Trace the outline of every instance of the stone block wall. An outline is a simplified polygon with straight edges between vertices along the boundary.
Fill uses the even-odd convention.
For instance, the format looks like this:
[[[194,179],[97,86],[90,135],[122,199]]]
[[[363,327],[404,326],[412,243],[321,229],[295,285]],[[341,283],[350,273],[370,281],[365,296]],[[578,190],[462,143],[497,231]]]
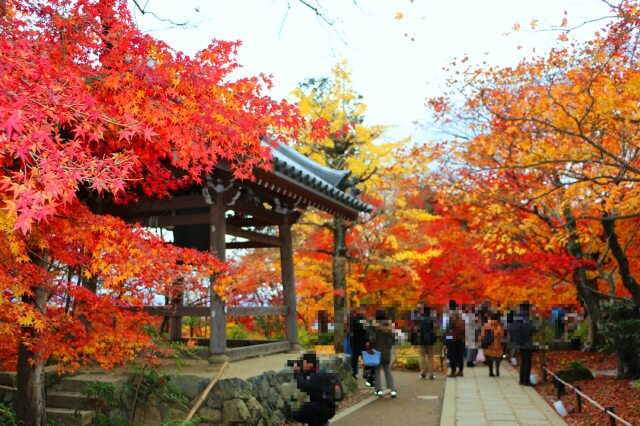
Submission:
[[[277,372],[269,371],[246,380],[235,378],[224,379],[216,383],[196,414],[200,421],[200,426],[223,425],[253,425],[262,426],[281,425],[286,419],[286,400],[297,391],[290,369]],[[185,399],[182,403],[171,402],[154,393],[144,402],[144,407],[139,408],[134,423],[154,426],[184,420],[190,407],[194,405],[196,400],[209,383],[209,379],[197,376],[183,375],[170,375],[166,377]],[[350,365],[337,358],[322,363],[322,368],[338,373],[342,381],[346,394],[352,393],[357,388],[357,383],[351,375]],[[120,419],[126,418],[131,406],[131,401],[127,401],[122,392],[120,407],[111,410],[109,416],[112,425],[121,425]]]

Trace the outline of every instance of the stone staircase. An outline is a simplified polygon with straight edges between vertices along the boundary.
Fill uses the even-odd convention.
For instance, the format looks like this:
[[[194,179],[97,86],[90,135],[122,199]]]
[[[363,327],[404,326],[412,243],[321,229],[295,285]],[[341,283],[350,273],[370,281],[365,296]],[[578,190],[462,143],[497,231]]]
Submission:
[[[46,409],[48,421],[52,421],[63,425],[86,426],[91,424],[96,414],[91,408],[93,404],[83,396],[82,392],[87,384],[94,381],[109,382],[116,384],[122,382],[123,378],[104,375],[92,374],[84,374],[76,376],[66,377],[61,379],[60,383],[51,386],[47,388],[47,394]]]
[[[82,391],[87,381],[78,380],[74,377],[65,377],[57,384],[47,389],[46,411],[48,421],[51,421],[66,425],[78,425],[85,426],[90,425],[96,413],[88,408],[91,402],[83,398]]]

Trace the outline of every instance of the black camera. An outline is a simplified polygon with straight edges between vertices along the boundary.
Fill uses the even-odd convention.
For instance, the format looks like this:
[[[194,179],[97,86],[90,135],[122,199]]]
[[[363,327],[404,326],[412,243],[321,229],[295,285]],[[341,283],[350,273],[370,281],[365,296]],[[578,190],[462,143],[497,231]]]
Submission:
[[[301,361],[300,359],[296,359],[294,360],[287,360],[286,364],[288,368],[289,367],[298,367],[301,365]]]

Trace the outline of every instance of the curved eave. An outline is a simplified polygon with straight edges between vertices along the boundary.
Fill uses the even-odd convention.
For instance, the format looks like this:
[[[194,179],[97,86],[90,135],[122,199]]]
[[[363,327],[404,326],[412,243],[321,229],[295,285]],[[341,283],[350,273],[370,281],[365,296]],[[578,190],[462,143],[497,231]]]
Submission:
[[[319,163],[309,158],[292,148],[283,144],[271,148],[275,163],[284,163],[289,166],[297,168],[315,176],[323,180],[333,187],[341,187],[349,176],[351,175],[351,171],[347,170],[339,170],[330,168]]]
[[[349,220],[356,220],[360,212],[371,212],[371,207],[358,200],[359,205],[353,206],[345,203],[308,185],[303,183],[284,173],[275,168],[268,172],[260,171],[256,173],[257,183],[262,186],[268,189],[282,194],[287,197],[312,206],[336,216],[342,217]]]
[[[276,172],[293,180],[301,186],[305,186],[318,193],[335,200],[335,201],[359,212],[371,212],[373,208],[355,197],[348,194],[332,185],[325,180],[306,169],[300,169],[298,164],[294,164],[288,163],[274,156],[272,172]]]

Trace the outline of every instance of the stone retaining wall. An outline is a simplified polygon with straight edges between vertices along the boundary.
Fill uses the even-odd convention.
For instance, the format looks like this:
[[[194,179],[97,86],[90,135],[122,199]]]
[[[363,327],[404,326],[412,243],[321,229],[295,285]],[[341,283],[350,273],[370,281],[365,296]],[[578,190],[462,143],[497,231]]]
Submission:
[[[280,425],[286,420],[286,410],[285,401],[297,391],[290,370],[283,370],[279,372],[269,371],[246,380],[235,378],[220,380],[213,388],[195,416],[201,419],[199,425],[256,425],[263,426]],[[187,407],[192,407],[199,396],[208,384],[211,379],[187,375],[169,375],[168,380],[188,400],[188,404],[173,403],[154,393],[147,400],[143,409],[139,410],[134,423],[152,426],[184,420],[188,411]],[[323,368],[339,374],[347,395],[357,389],[357,383],[351,375],[350,365],[337,358],[322,363]],[[132,402],[123,397],[126,393],[121,393],[121,407],[110,411],[109,416],[112,425],[121,425],[121,419],[128,418]]]
[[[237,378],[224,379],[217,382],[196,414],[200,426],[221,425],[257,425],[262,426],[281,425],[286,419],[286,401],[297,392],[291,370],[284,369],[278,372],[268,371],[260,375],[244,380]],[[159,377],[160,386],[152,390],[145,398],[135,391],[135,377],[128,383],[122,383],[116,386],[116,406],[109,409],[106,413],[110,426],[128,426],[134,398],[137,399],[137,410],[132,425],[156,426],[178,424],[185,419],[189,410],[209,383],[211,379],[198,376],[177,374]],[[337,357],[321,362],[322,368],[335,372],[340,376],[347,396],[357,388],[357,383],[351,375],[350,365]],[[15,396],[14,392],[0,390],[0,403],[13,405]],[[7,386],[15,386],[15,374],[0,374],[0,384]],[[48,381],[50,385],[58,381],[48,377]]]

